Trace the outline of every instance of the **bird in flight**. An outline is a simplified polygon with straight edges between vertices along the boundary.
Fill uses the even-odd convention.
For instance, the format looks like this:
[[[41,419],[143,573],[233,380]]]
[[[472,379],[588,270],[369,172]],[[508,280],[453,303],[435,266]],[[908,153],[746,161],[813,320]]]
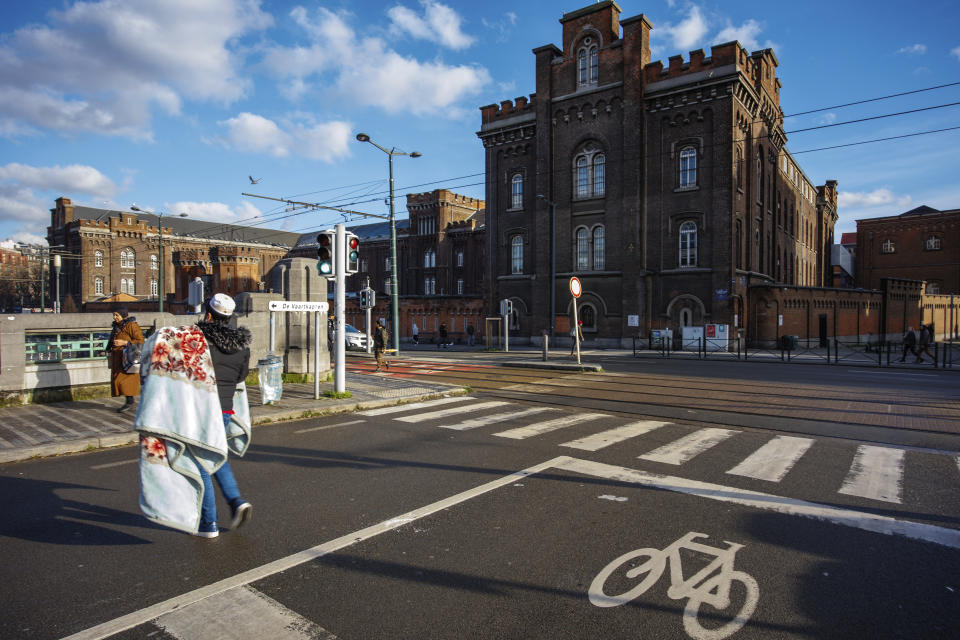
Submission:
[[[248,176],[249,180],[250,180],[251,184],[257,184],[263,179],[255,179],[251,176]]]

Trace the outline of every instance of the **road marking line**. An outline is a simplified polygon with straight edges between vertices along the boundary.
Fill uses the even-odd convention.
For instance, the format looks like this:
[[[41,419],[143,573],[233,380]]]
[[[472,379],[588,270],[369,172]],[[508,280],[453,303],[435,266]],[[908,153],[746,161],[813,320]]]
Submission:
[[[515,439],[522,439],[543,434],[569,426],[583,422],[610,417],[608,414],[596,413],[582,413],[567,416],[548,421],[517,428],[494,434],[500,437]]]
[[[895,535],[932,543],[960,550],[960,530],[901,520],[886,516],[816,503],[733,487],[663,475],[573,458],[567,458],[557,465],[558,469],[562,469],[588,476],[597,477],[614,482],[623,482],[672,491],[723,502],[738,504],[759,509],[814,519],[891,536]]]
[[[357,413],[357,415],[372,416],[376,416],[413,410],[417,409],[467,400],[472,400],[477,398],[470,396],[457,396],[453,397],[440,398],[435,400],[398,405],[363,411]]]
[[[500,401],[489,401],[469,405],[464,407],[458,407],[431,412],[396,418],[396,420],[404,422],[416,422],[432,420],[474,411],[482,409],[493,408],[501,406],[507,406],[511,404],[510,402]]]
[[[43,407],[37,406],[33,408],[36,414],[41,414],[36,417],[53,422],[59,428],[73,435],[78,436],[83,434],[67,426],[61,422],[63,416],[54,410]],[[82,429],[88,433],[97,434],[96,430],[91,428],[85,424],[80,424],[75,420],[71,420],[74,424],[78,424]],[[52,416],[44,415],[51,412]]]
[[[726,473],[736,475],[775,482],[779,482],[814,443],[813,439],[788,436],[776,436],[752,454]]]
[[[322,430],[330,429],[338,427],[346,426],[366,422],[365,420],[355,420],[346,422],[333,424],[298,430],[294,431],[293,434],[298,434]]]
[[[740,431],[717,428],[705,428],[694,432],[675,441],[638,457],[645,460],[675,465],[680,465],[739,432]]]
[[[903,467],[905,452],[899,449],[866,445],[860,445],[857,450],[848,475],[838,493],[898,504],[902,503],[902,491]]]
[[[11,425],[7,425],[7,429],[15,435],[24,440],[28,443],[33,445],[40,444],[40,440],[36,439],[17,428]]]
[[[508,412],[475,418],[455,425],[440,425],[439,428],[463,431],[501,422],[514,418],[516,418],[552,410],[550,407],[535,407],[518,411]]]
[[[561,456],[505,476],[406,513],[324,543],[233,576],[76,633],[62,640],[101,640],[148,622],[173,611],[234,588],[246,585],[322,557],[430,515],[557,466],[569,458]]]
[[[89,466],[91,470],[97,470],[114,467],[135,463],[139,461],[139,457],[128,460]]]
[[[590,451],[596,451],[607,446],[644,434],[671,423],[658,421],[638,421],[633,423],[611,429],[576,440],[561,444],[561,446]]]
[[[199,638],[269,638],[273,640],[336,640],[334,635],[252,587],[243,586],[215,595],[162,616],[155,621],[156,625],[178,640],[195,640]]]
[[[6,440],[4,438],[0,437],[0,447],[7,448],[14,448],[14,445]]]

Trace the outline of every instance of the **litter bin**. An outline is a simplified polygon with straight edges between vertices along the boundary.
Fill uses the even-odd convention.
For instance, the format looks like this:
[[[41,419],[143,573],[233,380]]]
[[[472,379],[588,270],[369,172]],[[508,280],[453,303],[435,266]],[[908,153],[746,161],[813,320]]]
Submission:
[[[275,355],[270,355],[259,360],[257,364],[258,370],[259,385],[263,406],[280,400],[282,395],[282,387],[283,361],[281,356]]]
[[[799,342],[799,337],[795,335],[782,335],[781,338],[781,348],[788,351],[797,350]]]

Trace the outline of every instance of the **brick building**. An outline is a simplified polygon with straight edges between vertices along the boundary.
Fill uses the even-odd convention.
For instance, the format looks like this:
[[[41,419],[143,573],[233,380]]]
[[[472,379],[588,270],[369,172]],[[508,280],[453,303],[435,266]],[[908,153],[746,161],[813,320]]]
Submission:
[[[883,278],[902,278],[926,281],[926,291],[930,294],[960,294],[960,209],[942,211],[926,206],[922,206],[897,216],[857,220],[856,247],[856,285],[868,289],[877,288]]]
[[[61,294],[63,300],[71,299],[76,308],[123,292],[142,302],[159,301],[159,217],[152,214],[101,209],[73,204],[69,198],[60,197],[51,211],[51,222],[47,236],[48,243],[64,254]],[[163,217],[164,290],[170,304],[186,300],[188,283],[198,276],[205,282],[205,294],[264,290],[268,272],[278,260],[284,257],[299,238],[299,234],[266,229],[214,223],[171,215]]]
[[[585,336],[599,344],[628,345],[632,336],[654,329],[722,322],[741,329],[749,326],[747,297],[751,286],[766,284],[821,286],[832,281],[830,258],[837,203],[836,181],[816,187],[786,149],[776,57],[771,49],[749,53],[737,41],[713,46],[709,57],[701,50],[670,58],[668,66],[650,61],[649,36],[652,26],[643,14],[620,21],[620,6],[609,0],[562,15],[562,49],[550,44],[535,49],[536,93],[482,108],[480,138],[485,148],[488,274],[487,311],[495,310],[499,299],[511,298],[515,312],[510,324],[518,336],[539,336],[543,331],[565,335],[571,306],[566,284],[571,276],[580,277],[584,291],[579,303]],[[549,282],[555,260],[555,281]]]
[[[406,194],[408,218],[396,220],[398,268],[400,336],[409,338],[414,321],[426,340],[433,338],[442,322],[454,339],[462,338],[469,323],[480,333],[483,326],[484,275],[485,253],[484,201],[454,193],[444,188],[429,192]],[[359,308],[354,295],[367,284],[376,292],[377,306],[372,315],[390,321],[390,230],[388,221],[348,228],[360,239],[360,272],[347,278],[347,322],[362,329],[365,314]],[[297,256],[316,257],[316,232],[302,236],[294,252]]]

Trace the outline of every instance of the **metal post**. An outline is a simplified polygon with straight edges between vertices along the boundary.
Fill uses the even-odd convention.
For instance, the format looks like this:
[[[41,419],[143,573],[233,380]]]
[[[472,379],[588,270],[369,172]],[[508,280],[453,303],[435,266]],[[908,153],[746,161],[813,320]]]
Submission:
[[[275,312],[270,310],[269,315],[269,354],[272,355],[275,353]]]
[[[551,339],[555,338],[555,327],[556,307],[555,303],[556,289],[556,204],[550,201],[551,213],[551,270],[550,293],[550,325],[551,331],[550,335]]]
[[[399,355],[400,349],[400,340],[399,318],[397,248],[394,197],[393,153],[388,153],[389,165],[390,232],[391,252],[391,319],[392,326],[394,355]]]
[[[315,317],[314,327],[314,399],[319,401],[320,395],[320,381],[319,377],[320,355],[320,351],[321,311],[314,311],[314,319]]]
[[[366,351],[368,354],[372,353],[371,319],[372,309],[368,306],[365,311],[366,313],[365,321],[366,339]]]
[[[40,276],[41,282],[41,313],[45,313],[45,281],[46,261],[49,256],[48,252],[47,252],[42,249],[40,250],[41,262],[41,272]]]
[[[163,313],[164,293],[164,262],[163,239],[162,218],[163,214],[158,214],[159,239],[158,243],[159,263],[158,303],[158,309],[159,313]]]
[[[576,298],[573,298],[573,325],[574,329],[573,333],[573,337],[575,344],[577,363],[579,366],[581,363],[581,359],[580,342],[579,337],[580,333],[578,319],[577,302]]]
[[[60,280],[61,260],[61,256],[58,254],[53,256],[56,284],[55,312],[60,314]]]
[[[335,372],[335,392],[340,393],[345,392],[345,280],[346,255],[345,228],[344,223],[336,223],[335,228],[336,233],[335,268],[335,333],[336,337]]]

